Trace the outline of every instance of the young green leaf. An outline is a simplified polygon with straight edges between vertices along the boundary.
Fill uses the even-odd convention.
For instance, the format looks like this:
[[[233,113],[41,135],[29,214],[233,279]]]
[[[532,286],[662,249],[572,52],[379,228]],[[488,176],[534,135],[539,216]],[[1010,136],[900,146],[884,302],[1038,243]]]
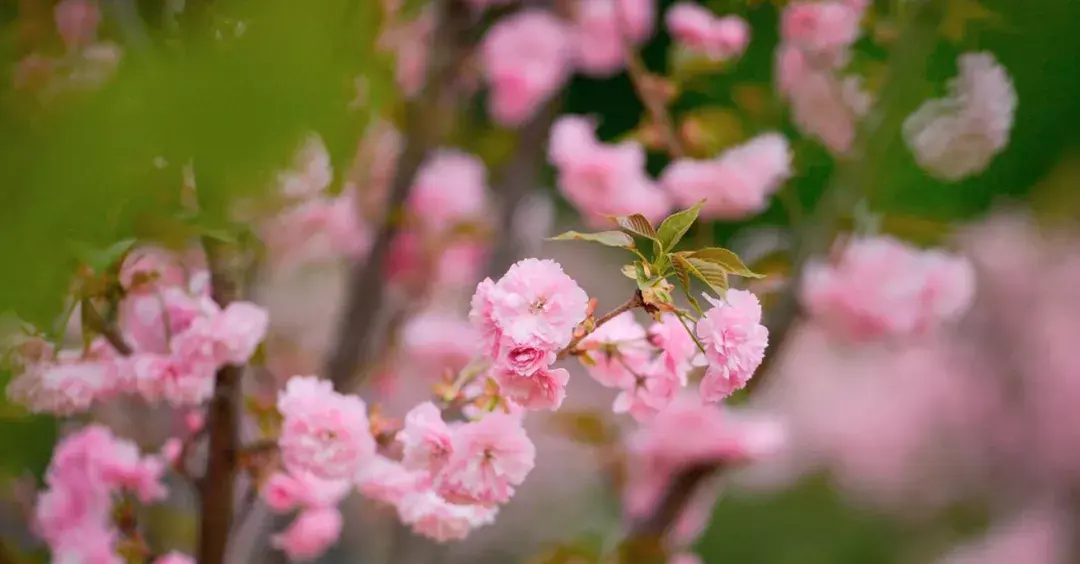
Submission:
[[[575,240],[595,242],[607,246],[611,247],[634,248],[634,242],[630,236],[620,231],[607,231],[595,233],[582,233],[575,231],[568,231],[548,239],[553,241],[570,240]]]
[[[657,240],[657,233],[647,218],[640,214],[635,214],[627,216],[611,217],[622,230],[635,235],[653,240]]]
[[[762,278],[765,276],[757,273],[749,269],[735,253],[727,249],[713,247],[709,247],[688,253],[687,257],[716,265],[724,269],[727,273],[749,278]]]
[[[691,304],[698,315],[703,314],[700,305],[691,293],[690,278],[690,271],[693,267],[686,258],[678,254],[670,255],[672,263],[676,276],[679,281],[685,296]]]
[[[710,286],[717,294],[722,296],[729,287],[727,273],[723,268],[713,263],[694,258],[688,258],[687,261],[693,268],[690,273]]]
[[[671,251],[682,238],[697,218],[704,201],[703,199],[688,209],[677,212],[666,218],[660,225],[657,238],[660,244],[662,251]]]

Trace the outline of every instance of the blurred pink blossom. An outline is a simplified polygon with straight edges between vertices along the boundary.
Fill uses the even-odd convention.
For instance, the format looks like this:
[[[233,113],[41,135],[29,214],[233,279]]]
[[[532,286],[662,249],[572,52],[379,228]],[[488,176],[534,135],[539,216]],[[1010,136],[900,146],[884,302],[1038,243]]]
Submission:
[[[651,0],[582,0],[577,7],[575,22],[576,65],[584,74],[596,77],[608,77],[623,68],[626,58],[624,43],[635,46],[645,42],[652,34],[655,17],[655,2]]]
[[[440,233],[462,223],[480,219],[486,207],[486,170],[482,161],[475,156],[455,150],[443,149],[432,154],[418,171],[408,204],[408,209],[425,229]]]
[[[548,12],[532,9],[528,9],[500,19],[488,32],[481,46],[481,54],[486,80],[490,88],[488,103],[489,112],[494,120],[503,126],[518,126],[532,116],[544,102],[560,89],[569,76],[571,52],[571,32],[563,22]]]
[[[63,0],[54,7],[54,13],[58,32],[69,51],[75,51],[92,43],[96,37],[101,15],[97,0]]]
[[[836,54],[847,50],[861,34],[862,12],[845,2],[834,0],[828,1],[800,1],[789,4],[784,10],[781,17],[781,37],[784,44],[800,49],[812,57],[821,56],[836,58]]]
[[[684,1],[677,3],[668,9],[665,18],[667,27],[676,43],[694,54],[700,54],[714,61],[726,61],[740,56],[749,44],[751,31],[746,21],[737,16],[718,17],[706,8],[694,3]]]
[[[272,546],[281,550],[292,560],[310,560],[319,557],[339,538],[342,526],[342,516],[337,508],[331,507],[306,510],[299,514],[286,530],[273,536],[271,540]]]

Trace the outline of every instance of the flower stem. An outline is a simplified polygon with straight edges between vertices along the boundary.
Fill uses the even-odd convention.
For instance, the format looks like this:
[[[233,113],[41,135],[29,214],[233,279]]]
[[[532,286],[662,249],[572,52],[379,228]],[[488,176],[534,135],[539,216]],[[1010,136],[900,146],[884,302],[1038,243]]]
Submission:
[[[707,354],[705,349],[703,345],[697,337],[695,333],[690,329],[685,320],[684,317],[685,314],[680,311],[676,311],[676,316],[680,323],[694,342],[702,354]]]
[[[644,302],[640,291],[635,291],[634,295],[621,305],[605,314],[597,319],[592,330],[580,336],[575,338],[564,348],[558,354],[556,358],[560,360],[573,353],[577,346],[583,340],[592,332],[624,312],[643,306]]]

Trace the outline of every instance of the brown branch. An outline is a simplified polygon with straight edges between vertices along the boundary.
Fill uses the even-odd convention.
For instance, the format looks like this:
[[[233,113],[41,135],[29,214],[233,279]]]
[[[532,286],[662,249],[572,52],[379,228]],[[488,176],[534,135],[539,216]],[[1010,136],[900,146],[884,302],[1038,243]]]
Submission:
[[[209,434],[208,461],[205,475],[200,485],[201,513],[197,560],[202,564],[223,564],[234,517],[233,505],[239,447],[240,383],[243,367],[227,365],[219,369],[215,377],[214,393],[209,405],[207,427]],[[203,242],[211,275],[212,299],[223,308],[240,297],[240,279],[232,254],[236,251],[208,237]]]
[[[84,323],[95,332],[103,336],[117,352],[124,356],[129,356],[133,353],[133,349],[126,341],[116,325],[107,321],[96,309],[88,298],[81,299],[81,313]]]
[[[595,321],[592,331],[594,331],[617,316],[626,312],[645,305],[640,291],[635,291],[632,297],[621,305],[603,315]],[[572,339],[570,343],[558,353],[557,359],[561,360],[574,353],[576,347],[592,332],[590,331]]]
[[[936,45],[936,32],[942,13],[941,0],[928,0],[922,4],[891,55],[887,81],[881,92],[873,113],[864,120],[857,141],[857,148],[834,176],[814,215],[800,230],[793,249],[793,274],[789,284],[774,307],[770,309],[766,323],[769,328],[771,345],[756,378],[751,380],[751,386],[759,386],[778,356],[798,314],[798,290],[805,266],[810,258],[827,252],[844,211],[852,208],[867,185],[877,182],[880,164],[897,139],[903,120],[919,103],[918,77],[923,76],[927,58]],[[659,537],[665,534],[702,482],[718,470],[720,465],[688,467],[673,478],[653,514],[632,525],[629,536],[630,542]]]
[[[325,373],[338,390],[347,388],[357,368],[365,363],[372,350],[372,340],[376,337],[374,329],[384,290],[384,267],[392,242],[398,231],[400,214],[406,202],[417,171],[429,153],[445,136],[450,127],[457,101],[453,84],[466,61],[475,39],[470,37],[471,9],[463,0],[445,0],[438,5],[441,10],[431,44],[426,85],[420,95],[406,105],[404,144],[386,207],[386,214],[367,259],[354,264],[349,283],[347,302],[339,322],[336,342],[326,364]]]

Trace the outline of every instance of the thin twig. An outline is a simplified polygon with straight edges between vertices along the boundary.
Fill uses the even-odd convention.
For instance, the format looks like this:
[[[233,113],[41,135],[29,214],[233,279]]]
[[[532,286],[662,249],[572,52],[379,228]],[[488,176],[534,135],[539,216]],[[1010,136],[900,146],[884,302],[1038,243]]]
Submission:
[[[643,297],[640,291],[635,291],[634,295],[621,305],[605,314],[596,320],[592,331],[594,331],[624,312],[629,311],[644,305]],[[592,332],[581,335],[575,338],[564,348],[558,353],[557,359],[561,360],[574,353],[576,347]]]
[[[133,353],[133,349],[126,341],[116,325],[108,322],[93,305],[90,299],[85,298],[81,300],[81,311],[82,317],[90,329],[103,336],[118,353],[124,356],[129,356]]]
[[[854,205],[866,184],[874,182],[881,159],[891,149],[903,120],[918,103],[917,80],[912,80],[924,73],[925,61],[936,44],[936,29],[942,15],[942,1],[926,0],[907,28],[904,35],[897,43],[890,60],[889,79],[882,91],[874,112],[865,120],[859,133],[857,156],[847,160],[834,176],[813,217],[803,225],[793,251],[793,281],[780,296],[780,300],[770,311],[765,324],[769,327],[771,344],[770,349],[752,384],[758,386],[779,354],[797,316],[798,308],[797,291],[805,265],[811,257],[827,252],[842,214]],[[632,525],[629,537],[631,541],[660,537],[665,534],[703,480],[710,476],[718,469],[717,465],[688,467],[673,478],[653,514]]]
[[[198,556],[199,564],[223,564],[235,514],[233,505],[239,447],[239,421],[240,379],[243,367],[227,364],[215,374],[214,392],[209,405],[207,426],[209,434],[208,461],[205,475],[200,485],[201,511]],[[212,299],[223,308],[240,298],[239,277],[230,253],[235,251],[210,238],[204,238],[203,242],[211,275]]]
[[[405,145],[397,164],[397,168],[386,207],[385,220],[381,226],[366,260],[356,262],[351,273],[347,300],[338,327],[337,339],[326,365],[325,374],[338,389],[349,388],[357,367],[362,366],[371,353],[374,330],[384,290],[384,268],[393,240],[398,233],[400,212],[407,200],[417,171],[431,150],[441,142],[450,126],[457,101],[453,85],[471,50],[475,40],[470,37],[471,9],[463,0],[445,0],[441,5],[442,10],[432,39],[426,85],[419,97],[406,105]]]

